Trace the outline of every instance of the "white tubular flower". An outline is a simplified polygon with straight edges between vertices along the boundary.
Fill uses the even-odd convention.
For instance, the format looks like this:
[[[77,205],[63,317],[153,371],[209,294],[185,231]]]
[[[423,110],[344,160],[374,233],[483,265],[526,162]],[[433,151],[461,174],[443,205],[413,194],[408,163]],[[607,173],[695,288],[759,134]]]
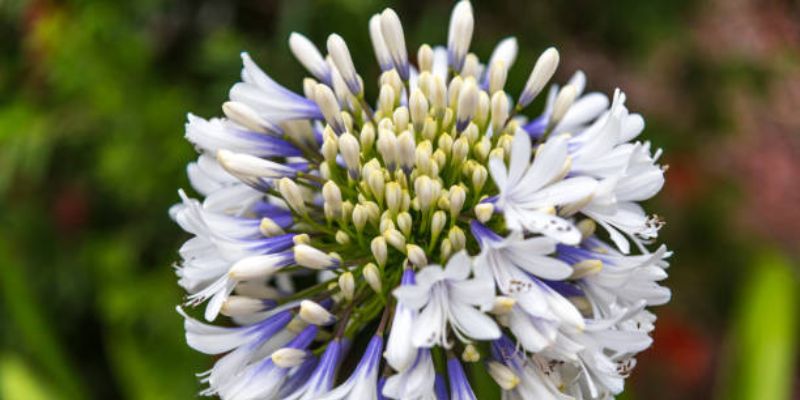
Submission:
[[[518,103],[518,108],[523,108],[530,104],[553,76],[559,63],[559,54],[557,50],[551,47],[546,50],[540,55],[520,96]]]
[[[370,18],[369,35],[380,69],[377,98],[365,99],[365,83],[354,67],[363,63],[338,33],[328,35],[325,56],[301,33],[289,34],[289,49],[309,73],[302,81],[302,96],[275,82],[243,52],[241,78],[222,102],[221,117],[200,118],[189,113],[184,135],[200,155],[186,167],[190,183],[202,199],[190,199],[183,190],[168,215],[191,236],[179,250],[178,283],[186,292],[186,306],[201,306],[206,321],[222,320],[218,326],[205,324],[184,315],[187,344],[198,351],[219,357],[202,381],[208,386],[200,393],[228,400],[279,399],[299,400],[481,398],[489,395],[472,389],[469,376],[481,368],[498,383],[504,399],[598,399],[616,396],[635,363],[634,356],[649,346],[656,317],[649,307],[668,303],[672,293],[660,283],[667,277],[669,250],[655,243],[663,222],[639,204],[661,191],[665,170],[657,163],[662,151],[640,138],[645,120],[625,107],[625,95],[617,89],[612,97],[587,90],[586,75],[578,70],[568,81],[549,84],[559,63],[559,51],[549,47],[539,58],[517,100],[505,89],[520,48],[515,37],[501,39],[487,59],[470,49],[475,27],[472,4],[463,0],[455,3],[448,27],[447,47],[408,42],[398,15],[388,8]],[[526,109],[545,90],[545,108],[529,115]],[[410,65],[408,49],[416,50],[416,68]]]
[[[338,266],[338,260],[324,253],[323,252],[308,245],[302,244],[294,246],[294,256],[296,264],[313,269],[323,269]]]
[[[289,43],[291,51],[298,60],[314,77],[327,84],[331,84],[331,74],[330,67],[315,45],[303,35],[292,31],[289,38]]]
[[[396,13],[391,9],[387,8],[382,12],[380,17],[381,33],[395,68],[403,81],[408,80],[409,76],[409,66],[404,34],[401,22]]]
[[[332,34],[328,37],[327,44],[327,48],[335,65],[342,77],[345,81],[351,93],[357,96],[361,95],[363,91],[363,87],[360,79],[355,70],[351,56],[346,44],[342,37],[337,34]]]
[[[448,32],[448,50],[449,62],[452,68],[456,71],[461,71],[464,65],[464,60],[468,52],[473,32],[474,22],[472,7],[468,0],[462,0],[457,3],[453,10],[450,21]]]
[[[494,297],[491,285],[487,281],[467,279],[471,269],[471,261],[465,252],[459,252],[451,257],[444,269],[436,264],[426,267],[416,275],[416,285],[400,286],[393,293],[404,306],[421,311],[415,322],[412,334],[412,343],[418,347],[431,347],[435,345],[449,347],[453,344],[447,337],[447,322],[453,328],[453,332],[462,340],[472,339],[485,340],[497,338],[501,334],[493,319],[473,307],[490,305]]]
[[[370,17],[369,26],[370,37],[376,57],[382,71],[391,70],[394,66],[391,55],[383,38],[381,23],[381,14],[377,14]]]

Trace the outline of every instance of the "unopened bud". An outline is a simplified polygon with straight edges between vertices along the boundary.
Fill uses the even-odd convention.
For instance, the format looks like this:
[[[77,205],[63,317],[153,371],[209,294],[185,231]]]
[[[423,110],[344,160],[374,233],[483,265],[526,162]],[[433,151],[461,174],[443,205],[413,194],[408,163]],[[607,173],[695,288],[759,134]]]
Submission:
[[[323,269],[336,266],[340,263],[335,258],[315,248],[305,244],[295,245],[293,249],[295,261],[298,265],[313,269]]]
[[[377,293],[382,293],[382,284],[381,279],[380,272],[377,266],[372,263],[368,263],[363,269],[363,274],[364,278],[369,286]]]
[[[406,253],[410,262],[416,266],[421,268],[422,267],[427,266],[428,263],[426,255],[423,249],[415,244],[406,245]]]
[[[382,233],[388,244],[395,248],[399,251],[404,251],[406,243],[405,238],[401,232],[396,229],[392,228],[388,229]]]
[[[322,326],[330,325],[336,321],[336,317],[333,315],[326,309],[314,301],[308,300],[303,300],[300,304],[299,317],[304,321],[310,324]]]
[[[348,301],[353,299],[355,288],[355,282],[354,277],[352,273],[348,271],[340,275],[338,279],[338,284],[341,291],[345,299],[349,300]]]
[[[290,368],[298,366],[306,359],[307,353],[305,350],[297,349],[298,348],[285,347],[272,352],[271,359],[275,366],[282,368]]]
[[[282,197],[286,202],[288,206],[298,213],[302,215],[306,214],[306,210],[303,198],[299,188],[290,178],[283,178],[278,181],[278,189]]]
[[[378,236],[372,239],[370,246],[373,256],[380,266],[385,265],[388,255],[387,240],[382,236]]]
[[[281,235],[285,233],[283,229],[273,220],[265,217],[261,221],[259,227],[260,232],[265,236],[269,237]]]
[[[402,232],[404,236],[408,237],[410,234],[413,226],[412,217],[409,213],[404,211],[397,215],[397,225],[398,229]]]
[[[335,130],[337,134],[342,134],[346,130],[344,122],[341,116],[341,109],[337,99],[331,88],[323,84],[318,84],[315,88],[314,99],[318,105],[327,123]]]
[[[464,249],[466,244],[466,237],[463,230],[457,226],[453,226],[450,230],[448,234],[448,238],[453,246],[453,251],[458,251]]]
[[[484,223],[488,221],[492,216],[494,212],[494,205],[491,203],[481,203],[476,205],[474,210],[476,217],[480,222]]]

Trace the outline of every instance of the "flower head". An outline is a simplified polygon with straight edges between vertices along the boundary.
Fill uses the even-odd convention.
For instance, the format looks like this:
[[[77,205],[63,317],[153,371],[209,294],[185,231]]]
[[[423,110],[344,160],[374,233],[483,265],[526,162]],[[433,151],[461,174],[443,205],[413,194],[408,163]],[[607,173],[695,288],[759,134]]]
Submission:
[[[173,219],[192,236],[179,250],[178,282],[187,292],[187,306],[205,305],[206,321],[226,320],[217,326],[196,320],[182,308],[188,345],[201,352],[220,357],[203,377],[208,387],[203,393],[229,399],[435,399],[476,399],[468,372],[483,368],[508,398],[607,398],[620,392],[638,353],[648,347],[655,317],[646,307],[667,303],[671,292],[658,284],[666,277],[668,252],[664,246],[649,251],[663,223],[637,204],[659,192],[665,177],[649,142],[633,142],[644,128],[644,119],[626,109],[624,93],[585,93],[586,77],[580,70],[564,85],[550,84],[561,58],[555,48],[546,49],[530,69],[530,77],[516,101],[504,88],[519,47],[515,38],[502,39],[484,65],[469,48],[475,28],[472,4],[464,0],[456,4],[448,27],[446,46],[421,45],[411,59],[400,17],[390,8],[372,16],[368,32],[381,70],[374,101],[364,97],[369,84],[357,71],[365,60],[354,59],[344,38],[333,33],[321,47],[297,32],[289,35],[290,50],[309,73],[300,95],[277,83],[244,52],[241,81],[233,86],[219,118],[188,117],[185,136],[201,154],[186,170],[200,201],[180,190],[181,202],[169,210]],[[528,119],[526,108],[543,92],[547,97],[543,112]]]

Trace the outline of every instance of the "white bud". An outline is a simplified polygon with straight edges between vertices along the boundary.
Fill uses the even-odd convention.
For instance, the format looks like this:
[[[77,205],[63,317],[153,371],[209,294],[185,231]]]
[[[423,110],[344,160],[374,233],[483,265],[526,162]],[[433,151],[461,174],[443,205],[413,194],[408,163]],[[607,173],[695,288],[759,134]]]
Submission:
[[[387,116],[392,114],[394,107],[396,95],[394,89],[389,84],[385,84],[381,86],[378,99],[378,110],[383,116]]]
[[[414,135],[409,131],[407,130],[402,132],[398,138],[397,143],[398,148],[397,149],[398,161],[401,167],[402,167],[409,171],[413,167],[415,159],[416,144],[414,139]]]
[[[368,219],[368,213],[365,206],[360,204],[356,204],[353,209],[352,216],[352,221],[357,231],[360,232],[362,231]]]
[[[370,151],[375,141],[375,129],[372,123],[365,123],[362,128],[360,134],[360,144],[362,149],[365,153]]]
[[[392,228],[386,230],[382,233],[387,243],[401,252],[405,250],[405,244],[406,246],[405,238],[401,232],[396,229]]]
[[[450,230],[448,234],[448,238],[452,245],[454,251],[458,251],[464,248],[466,244],[466,237],[463,230],[457,226],[453,226]]]
[[[295,348],[286,347],[277,350],[272,353],[271,358],[272,362],[279,368],[291,368],[299,365],[307,358],[307,351]]]
[[[331,77],[330,67],[314,44],[302,34],[291,32],[289,39],[290,50],[302,65],[318,79],[324,82],[330,82]]]
[[[400,185],[396,182],[389,182],[385,187],[385,199],[387,208],[395,215],[399,211],[401,207],[402,197],[402,189]]]
[[[438,197],[438,193],[435,189],[433,181],[427,176],[424,175],[416,178],[414,182],[414,190],[422,210],[425,211],[429,208]]]
[[[257,256],[252,256],[241,259],[231,266],[228,273],[229,277],[236,280],[246,280],[269,277],[279,270],[285,265],[284,261],[281,257],[274,255],[261,255]]]
[[[306,214],[306,210],[303,198],[299,188],[291,179],[284,177],[278,181],[278,189],[283,199],[293,210],[302,215]]]
[[[444,82],[440,76],[433,76],[432,85],[431,90],[429,95],[431,104],[433,108],[437,110],[437,113],[443,113],[447,105],[447,87]]]
[[[434,53],[431,47],[427,44],[423,44],[419,49],[417,55],[417,63],[419,67],[420,72],[431,72],[433,64]]]
[[[408,108],[404,106],[400,106],[395,109],[392,116],[397,131],[402,131],[407,130],[410,116]]]
[[[465,128],[475,115],[477,108],[479,99],[477,85],[470,79],[465,82],[460,89],[458,97],[457,114],[457,130],[460,132]]]
[[[304,321],[310,324],[322,326],[329,325],[336,321],[336,317],[333,315],[326,309],[314,301],[308,300],[303,300],[300,304],[299,317]]]
[[[543,52],[538,59],[519,98],[518,108],[526,107],[537,96],[552,77],[555,72],[559,62],[559,53],[555,48],[551,47]]]
[[[266,237],[270,237],[285,234],[284,230],[273,220],[265,217],[261,221],[259,227],[260,232]]]
[[[326,121],[334,130],[338,134],[343,134],[346,130],[344,122],[341,116],[341,109],[334,93],[329,86],[323,84],[319,84],[315,87],[314,98],[315,102],[317,103]]]
[[[460,163],[466,160],[467,156],[469,152],[469,141],[466,136],[461,136],[454,142],[452,146],[451,153],[452,159],[454,163]]]
[[[353,179],[357,179],[360,171],[360,146],[358,141],[353,135],[348,132],[346,132],[339,137],[338,147],[350,175]]]
[[[380,18],[381,32],[385,43],[394,65],[402,80],[408,80],[409,76],[409,69],[408,56],[405,43],[404,34],[401,22],[396,13],[391,9],[387,8],[381,14]]]
[[[518,49],[517,39],[511,36],[500,41],[495,48],[492,53],[487,64],[487,65],[491,66],[500,60],[504,63],[506,70],[510,69],[516,60]]]
[[[303,86],[303,90],[304,96],[308,99],[313,100],[315,96],[315,90],[318,83],[315,79],[306,77],[302,82]]]
[[[448,104],[450,108],[455,109],[458,105],[460,91],[464,83],[463,77],[457,76],[451,80],[447,89]]]
[[[486,136],[485,136],[474,146],[473,151],[478,161],[482,163],[486,162],[488,156],[491,150],[491,140]]]
[[[323,143],[320,151],[326,161],[330,163],[335,163],[337,152],[338,154],[338,139],[333,135],[327,136],[323,139]]]
[[[382,71],[393,69],[393,64],[391,56],[384,40],[381,30],[381,18],[379,14],[375,14],[370,18],[369,27],[370,37],[376,57]]]
[[[481,165],[477,165],[473,171],[472,176],[472,181],[473,187],[476,193],[480,193],[484,186],[488,177],[488,172],[486,168]]]
[[[465,202],[466,198],[466,192],[463,187],[457,185],[450,188],[449,193],[449,201],[451,217],[455,219],[461,211]]]
[[[475,117],[474,116],[474,123],[484,128],[489,119],[490,107],[490,98],[488,94],[484,91],[479,91],[478,100],[478,104]]]
[[[378,151],[387,167],[392,171],[397,165],[398,159],[397,138],[392,130],[385,129],[380,129],[378,134],[377,147]]]
[[[245,103],[233,101],[228,101],[223,104],[222,109],[227,118],[247,129],[256,132],[267,133],[272,127],[259,116],[257,112]]]
[[[397,215],[397,225],[398,229],[402,232],[404,236],[408,237],[410,235],[412,227],[413,227],[413,223],[411,215],[407,212],[402,212]]]
[[[443,230],[447,221],[446,212],[439,210],[433,213],[431,220],[431,241],[434,242],[436,241]]]
[[[335,218],[336,216],[341,214],[342,201],[341,192],[337,184],[332,181],[328,181],[323,185],[322,192],[324,203],[324,212],[326,217],[329,221]]]
[[[355,282],[354,277],[352,273],[348,271],[340,275],[338,279],[338,284],[341,291],[345,299],[352,300],[354,294],[355,288]]]
[[[293,237],[292,240],[295,245],[299,245],[304,244],[306,245],[310,243],[310,237],[308,234],[304,233],[302,234],[298,234]]]
[[[420,89],[416,88],[412,91],[409,102],[410,115],[414,128],[415,132],[421,132],[428,114],[428,109],[429,107],[428,102],[423,93]]]
[[[381,236],[377,236],[371,241],[370,245],[371,251],[378,264],[382,266],[385,265],[388,255],[388,250],[387,243],[385,238]]]
[[[502,90],[494,93],[491,99],[491,120],[493,132],[498,135],[502,131],[509,116],[510,108],[510,104],[506,94]]]
[[[372,263],[368,263],[363,269],[362,273],[367,283],[375,292],[380,293],[382,292],[382,284],[381,279],[380,272],[377,266]]]
[[[416,266],[421,268],[428,265],[427,257],[423,249],[415,244],[406,245],[406,253],[410,262]]]
[[[446,239],[443,239],[440,245],[440,255],[442,259],[448,259],[452,253],[453,252],[453,248],[452,244],[448,238],[444,238]]]
[[[355,69],[348,47],[342,37],[334,33],[329,36],[327,42],[327,49],[336,67],[353,95],[358,96],[363,93],[363,87]]]
[[[456,71],[461,71],[464,62],[464,58],[468,52],[473,32],[474,22],[472,7],[469,1],[463,0],[458,3],[454,8],[450,20],[448,32],[448,54],[450,66]]]
[[[476,217],[480,222],[484,223],[488,221],[492,216],[494,212],[494,205],[490,203],[481,203],[476,205],[474,210]]]
[[[237,295],[231,295],[225,300],[219,312],[227,316],[231,317],[248,316],[265,310],[266,309],[264,301],[260,299]]]
[[[508,69],[503,61],[499,60],[491,65],[489,72],[489,91],[492,95],[498,91],[502,90],[506,82]]]
[[[383,202],[384,197],[385,183],[383,171],[375,169],[377,170],[372,170],[367,178],[367,183],[370,190],[373,195],[379,203]]]
[[[246,178],[256,177],[273,178],[279,178],[293,173],[293,170],[285,166],[262,158],[247,154],[240,153],[236,153],[223,149],[219,149],[216,154],[217,162],[228,172],[238,177]]]
[[[565,85],[559,92],[554,103],[549,123],[550,126],[554,126],[558,124],[569,109],[576,98],[577,93],[576,88],[572,85]]]
[[[466,55],[463,67],[462,67],[460,75],[465,78],[470,78],[477,79],[480,75],[483,69],[477,56],[473,52]]]
[[[341,230],[338,230],[335,235],[335,239],[337,243],[342,245],[346,245],[350,243],[350,236],[345,232]]]
[[[379,232],[383,233],[384,232],[390,229],[394,229],[395,227],[394,223],[391,216],[391,212],[387,210],[382,214],[379,226]]]
[[[305,267],[313,269],[323,269],[336,266],[339,263],[337,259],[317,249],[306,244],[294,245],[294,256],[296,264]]]

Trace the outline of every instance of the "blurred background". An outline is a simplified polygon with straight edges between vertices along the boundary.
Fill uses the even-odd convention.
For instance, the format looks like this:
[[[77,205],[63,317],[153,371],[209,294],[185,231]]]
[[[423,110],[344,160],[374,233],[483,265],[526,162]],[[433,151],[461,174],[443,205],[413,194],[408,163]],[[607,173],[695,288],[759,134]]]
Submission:
[[[450,1],[381,2],[368,0],[248,0],[228,1],[0,0],[0,396],[4,399],[192,399],[200,387],[193,373],[207,369],[213,361],[190,350],[184,343],[182,323],[173,306],[183,300],[172,269],[178,247],[187,237],[168,219],[167,208],[178,200],[177,188],[189,188],[184,166],[196,156],[182,135],[187,111],[206,117],[219,115],[229,87],[238,80],[240,51],[247,50],[277,80],[298,91],[305,73],[289,52],[287,38],[293,29],[304,33],[321,46],[330,31],[345,37],[373,96],[377,71],[367,32],[367,18],[387,5],[395,7],[403,19],[409,46],[445,43]],[[509,78],[510,93],[518,93],[540,51],[552,44],[560,48],[563,60],[556,79],[565,81],[577,67],[587,71],[590,89],[612,92],[617,85],[628,93],[628,106],[648,119],[644,137],[665,150],[667,186],[647,208],[667,218],[662,238],[675,252],[668,282],[674,301],[660,309],[654,347],[643,355],[622,399],[800,399],[797,365],[800,218],[800,7],[797,3],[761,0],[558,1],[502,1],[475,1],[476,32],[472,50],[485,59],[498,39],[516,34],[521,52]]]

